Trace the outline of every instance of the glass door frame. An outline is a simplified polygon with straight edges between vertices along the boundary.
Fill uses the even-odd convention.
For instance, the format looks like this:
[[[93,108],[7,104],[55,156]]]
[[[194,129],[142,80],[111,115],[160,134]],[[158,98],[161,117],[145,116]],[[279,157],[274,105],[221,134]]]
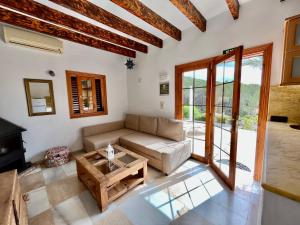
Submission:
[[[268,115],[268,106],[270,87],[270,82],[272,62],[272,55],[273,43],[268,43],[257,46],[245,49],[244,48],[243,54],[243,58],[254,56],[258,54],[263,54],[263,69],[261,89],[259,108],[259,112],[256,149],[255,165],[254,178],[256,181],[260,181],[262,177],[263,166],[264,150],[264,146],[266,131],[266,126]],[[208,83],[211,82],[212,77],[212,68],[214,60],[223,56],[218,56],[216,57],[212,57],[205,59],[183,64],[177,65],[175,67],[175,118],[180,120],[183,118],[182,113],[182,96],[183,98],[182,88],[183,72],[194,70],[201,68],[209,68],[209,76]],[[205,157],[199,157],[193,154],[192,157],[200,162],[208,164],[209,162],[211,151],[211,126],[206,126],[206,142]],[[207,111],[209,119],[208,123],[211,124],[211,106]],[[211,87],[207,87],[211,92]],[[211,96],[210,92],[207,96]]]
[[[209,128],[207,125],[210,121],[210,105],[211,105],[209,96],[210,96],[211,91],[212,63],[214,58],[211,58],[203,60],[182,65],[176,66],[175,69],[176,72],[175,77],[175,118],[179,120],[183,120],[183,93],[182,89],[183,85],[183,73],[203,69],[207,69],[207,84],[206,97],[207,95],[206,102],[206,114],[205,141],[205,156],[201,156],[194,153],[192,153],[192,158],[196,159],[196,160],[206,164],[208,164],[209,160],[210,150],[210,144],[209,146],[210,141],[208,140],[210,137]]]
[[[210,111],[211,113],[209,127],[210,139],[210,152],[209,163],[214,171],[215,171],[222,180],[226,183],[229,188],[233,190],[235,186],[237,149],[238,125],[239,114],[240,98],[240,91],[241,73],[243,53],[243,45],[234,49],[230,52],[224,55],[218,57],[214,60],[212,68],[211,96],[211,107]],[[214,163],[213,156],[214,142],[213,144],[214,136],[214,112],[215,104],[216,72],[216,68],[218,64],[229,59],[234,57],[233,61],[235,61],[233,88],[232,110],[231,136],[230,144],[229,165],[229,172],[228,176],[224,174],[222,170]]]

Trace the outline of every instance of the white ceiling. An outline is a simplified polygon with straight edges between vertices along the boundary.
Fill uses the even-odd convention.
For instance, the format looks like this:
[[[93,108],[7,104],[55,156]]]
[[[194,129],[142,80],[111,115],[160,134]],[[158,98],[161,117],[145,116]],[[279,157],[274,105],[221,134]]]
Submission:
[[[194,26],[169,0],[139,0],[142,2],[148,7],[168,21],[182,31],[191,27]],[[157,29],[135,16],[131,14],[122,8],[113,3],[109,0],[88,0],[91,2],[121,18],[139,27],[160,38],[165,39],[170,37]],[[190,0],[202,14],[208,20],[224,12],[230,13],[225,0]],[[114,32],[126,37],[130,37],[131,39],[136,40],[136,39],[107,26],[90,19],[75,12],[60,6],[51,2],[47,0],[34,0],[47,6],[83,20],[103,28]],[[239,0],[241,5],[252,0]],[[140,42],[143,41],[138,40]]]

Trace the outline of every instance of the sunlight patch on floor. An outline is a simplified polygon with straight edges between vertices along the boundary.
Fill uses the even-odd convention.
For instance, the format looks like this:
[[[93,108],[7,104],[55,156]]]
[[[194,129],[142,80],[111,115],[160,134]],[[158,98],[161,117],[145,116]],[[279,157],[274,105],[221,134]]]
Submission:
[[[200,205],[217,194],[223,191],[222,185],[215,179],[213,174],[210,171],[206,170],[192,177],[186,179],[168,187],[154,193],[145,196],[144,199],[156,208],[170,219],[173,220],[184,214],[190,210]],[[189,162],[191,166],[194,163]]]

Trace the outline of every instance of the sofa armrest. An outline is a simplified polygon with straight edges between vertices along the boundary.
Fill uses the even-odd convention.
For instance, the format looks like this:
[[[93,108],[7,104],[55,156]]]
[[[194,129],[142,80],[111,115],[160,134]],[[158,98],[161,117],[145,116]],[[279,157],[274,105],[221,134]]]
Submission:
[[[191,157],[191,142],[190,140],[186,140],[184,141],[178,142],[169,146],[165,148],[165,152],[162,155],[162,161],[163,165],[162,166],[162,170],[165,174],[169,175],[172,172],[188,159]]]
[[[124,121],[122,120],[123,121],[119,121],[113,122],[100,124],[91,126],[85,127],[82,128],[82,134],[83,138],[86,137],[98,134],[100,134],[112,131],[117,130],[124,128]]]

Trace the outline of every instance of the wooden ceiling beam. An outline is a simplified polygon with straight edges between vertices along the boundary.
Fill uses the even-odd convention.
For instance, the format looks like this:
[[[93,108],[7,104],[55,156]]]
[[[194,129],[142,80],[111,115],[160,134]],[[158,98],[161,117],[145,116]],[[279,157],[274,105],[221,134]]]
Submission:
[[[142,52],[146,54],[149,48],[145,45],[124,37],[91,24],[58,11],[50,8],[32,0],[17,0],[19,1],[11,0],[0,0],[0,5],[4,6],[38,18],[44,20],[73,29],[76,31],[82,32],[103,40],[119,45]]]
[[[128,22],[120,18],[90,2],[86,0],[50,0],[50,1],[70,9],[74,11],[92,19],[108,26],[115,29],[127,34],[131,36],[144,41],[157,47],[162,48],[163,44],[163,40],[159,38]]]
[[[174,6],[180,10],[191,22],[203,32],[207,31],[206,30],[206,20],[204,17],[197,9],[192,3],[190,0],[170,0]]]
[[[226,0],[226,2],[230,11],[232,15],[235,20],[239,18],[239,11],[240,5],[238,0]]]
[[[173,25],[146,6],[140,1],[138,0],[111,0],[112,2],[126,10],[132,14],[146,22],[156,28],[168,35],[179,41],[181,41],[181,31]]]
[[[17,13],[0,7],[0,22],[9,24],[34,31],[52,36],[70,41],[88,46],[107,51],[121,55],[134,58],[136,57],[136,52],[116,45],[93,38],[77,33],[73,31],[62,28],[27,16],[23,15]]]

